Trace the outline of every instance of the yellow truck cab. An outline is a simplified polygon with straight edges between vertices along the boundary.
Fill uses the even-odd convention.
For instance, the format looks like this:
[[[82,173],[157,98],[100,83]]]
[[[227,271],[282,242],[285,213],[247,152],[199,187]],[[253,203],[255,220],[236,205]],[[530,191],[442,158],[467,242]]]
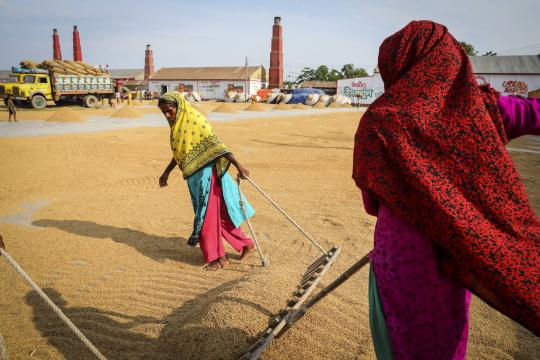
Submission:
[[[1,83],[0,84],[0,97],[4,98],[5,99],[8,94],[12,94],[13,92],[13,86],[15,86],[23,82],[24,74],[16,74],[12,73],[9,75],[9,79],[7,82]]]
[[[30,74],[21,74],[22,82],[14,86],[13,87],[13,95],[15,99],[30,102],[33,108],[41,109],[46,107],[47,100],[53,100],[50,79],[48,73],[32,73]]]

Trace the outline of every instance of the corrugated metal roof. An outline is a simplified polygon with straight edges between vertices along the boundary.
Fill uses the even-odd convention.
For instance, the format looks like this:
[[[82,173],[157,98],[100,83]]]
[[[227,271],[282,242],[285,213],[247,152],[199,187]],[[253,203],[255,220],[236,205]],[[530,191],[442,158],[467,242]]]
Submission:
[[[9,74],[12,72],[9,70],[0,70],[0,79],[5,79],[9,78]]]
[[[337,81],[305,81],[299,85],[301,86],[299,87],[306,88],[310,88],[308,87],[315,88],[333,88],[333,89],[337,88]]]
[[[110,69],[108,70],[113,79],[128,79],[143,80],[144,78],[144,69]]]
[[[540,74],[540,55],[520,55],[516,56],[469,56],[475,74]]]
[[[237,67],[185,67],[161,68],[150,77],[150,80],[245,80],[246,67],[242,66]],[[247,74],[250,79],[256,79],[251,76],[262,66],[247,66]]]

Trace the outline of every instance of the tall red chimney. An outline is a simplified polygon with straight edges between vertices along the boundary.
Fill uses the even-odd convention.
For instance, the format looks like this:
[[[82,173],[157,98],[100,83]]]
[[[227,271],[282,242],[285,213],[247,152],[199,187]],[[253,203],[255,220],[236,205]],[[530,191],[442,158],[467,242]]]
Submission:
[[[82,53],[80,41],[80,38],[77,26],[75,24],[73,32],[73,60],[76,61],[82,61]]]
[[[59,36],[57,30],[58,29],[53,29],[53,59],[56,60],[62,60],[61,50],[60,47]]]
[[[283,85],[283,64],[282,41],[282,36],[281,17],[275,17],[274,22],[272,36],[270,59],[269,80],[269,88],[281,88]]]
[[[146,47],[145,56],[144,78],[144,80],[148,80],[149,78],[154,72],[153,52],[151,48],[149,43]]]

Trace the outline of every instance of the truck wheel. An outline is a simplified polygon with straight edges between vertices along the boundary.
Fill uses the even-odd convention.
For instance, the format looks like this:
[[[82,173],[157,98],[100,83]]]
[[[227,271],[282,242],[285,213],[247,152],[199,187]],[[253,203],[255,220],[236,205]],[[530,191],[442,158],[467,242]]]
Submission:
[[[41,95],[34,95],[31,100],[31,104],[34,109],[42,109],[46,107],[47,103],[45,97]]]
[[[84,97],[83,102],[84,105],[89,108],[93,108],[97,106],[98,104],[98,99],[96,96],[92,95],[88,95]]]

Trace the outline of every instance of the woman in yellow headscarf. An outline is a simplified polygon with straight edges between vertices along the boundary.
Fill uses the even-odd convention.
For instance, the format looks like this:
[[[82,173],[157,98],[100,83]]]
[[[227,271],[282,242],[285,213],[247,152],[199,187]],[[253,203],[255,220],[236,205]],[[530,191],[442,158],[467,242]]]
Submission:
[[[170,143],[173,154],[173,158],[160,178],[159,183],[161,187],[166,186],[170,172],[178,165],[189,188],[194,209],[195,215],[193,230],[187,244],[194,247],[198,242],[207,263],[206,270],[217,270],[228,265],[228,261],[221,238],[224,237],[231,246],[242,254],[241,259],[253,250],[253,243],[242,231],[239,227],[245,218],[240,205],[240,194],[234,181],[227,172],[231,163],[237,168],[240,177],[244,178],[250,174],[234,157],[224,144],[217,138],[205,117],[190,105],[179,92],[169,92],[160,97],[158,105],[170,125]],[[244,205],[249,218],[253,215],[254,211],[244,197]]]

